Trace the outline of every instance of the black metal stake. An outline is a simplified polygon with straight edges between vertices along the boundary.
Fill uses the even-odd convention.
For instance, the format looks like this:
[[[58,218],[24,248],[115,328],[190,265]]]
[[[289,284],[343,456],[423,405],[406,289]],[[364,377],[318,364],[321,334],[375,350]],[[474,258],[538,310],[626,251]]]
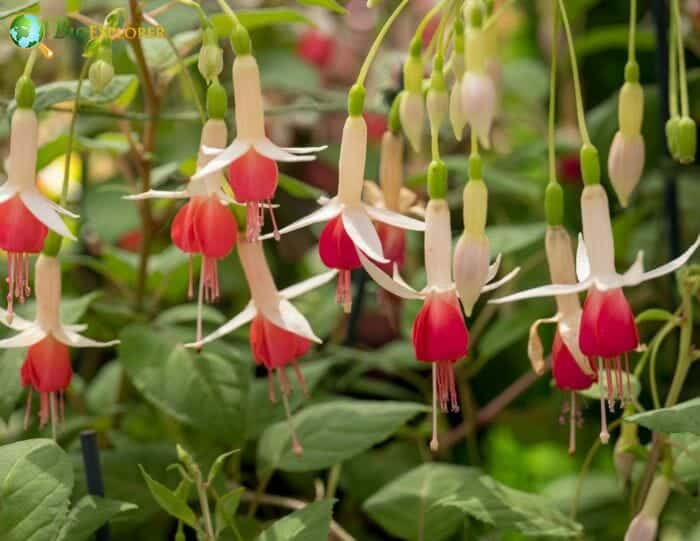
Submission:
[[[656,49],[657,81],[658,80],[660,106],[659,127],[662,144],[665,150],[661,163],[665,178],[664,191],[664,204],[669,250],[669,260],[680,255],[680,224],[678,204],[678,194],[677,181],[672,168],[666,164],[671,159],[666,143],[665,123],[670,116],[669,105],[669,33],[668,6],[666,0],[652,0],[652,10],[657,44]]]
[[[82,455],[86,478],[88,493],[95,496],[104,497],[104,488],[102,476],[96,432],[92,430],[81,431],[80,438]],[[96,541],[110,541],[111,537],[109,525],[105,524],[96,531],[95,537]]]

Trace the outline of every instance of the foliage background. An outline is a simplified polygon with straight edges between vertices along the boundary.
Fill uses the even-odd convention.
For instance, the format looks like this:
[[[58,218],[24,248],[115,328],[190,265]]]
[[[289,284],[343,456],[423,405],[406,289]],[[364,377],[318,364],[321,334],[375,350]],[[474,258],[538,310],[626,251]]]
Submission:
[[[414,361],[409,329],[419,306],[404,304],[399,329],[393,329],[376,305],[376,288],[357,272],[356,312],[346,320],[332,301],[332,285],[303,297],[298,306],[326,342],[302,361],[314,397],[306,403],[294,394],[293,407],[307,453],[300,463],[290,455],[281,407],[269,405],[263,374],[255,371],[245,331],[207,348],[204,355],[188,353],[180,344],[193,339],[194,305],[186,299],[188,259],[169,243],[169,223],[175,209],[167,202],[154,205],[155,233],[143,295],[138,295],[140,218],[136,206],[120,197],[134,190],[128,143],[115,116],[129,116],[135,138],[141,129],[142,95],[127,42],[114,43],[114,66],[119,77],[105,103],[88,103],[77,124],[77,149],[72,175],[73,206],[81,212],[81,235],[63,254],[65,308],[71,319],[89,322],[89,334],[98,339],[122,339],[121,347],[108,351],[80,350],[74,354],[75,378],[68,394],[67,418],[58,441],[71,459],[41,448],[57,470],[47,479],[27,469],[27,491],[49,491],[54,480],[63,488],[51,493],[58,507],[53,508],[39,498],[36,504],[55,511],[69,494],[74,503],[86,492],[77,436],[84,428],[98,431],[107,497],[138,505],[138,509],[123,508],[111,525],[116,538],[150,541],[173,539],[175,522],[158,507],[136,465],[170,488],[177,484],[177,474],[165,468],[176,460],[175,443],[185,446],[206,469],[220,453],[238,447],[216,489],[226,491],[237,483],[247,488],[236,519],[244,539],[253,539],[268,524],[289,512],[265,500],[266,494],[309,502],[324,495],[336,498],[333,519],[360,541],[558,538],[579,534],[568,517],[587,450],[599,436],[596,400],[587,407],[576,456],[567,456],[566,429],[558,424],[562,396],[548,379],[530,376],[525,350],[527,331],[534,318],[545,317],[554,310],[550,299],[497,308],[480,303],[471,322],[470,357],[460,366],[462,415],[449,415],[442,426],[450,444],[433,457],[427,448],[430,420],[417,405],[428,403],[430,388],[427,368]],[[269,127],[273,140],[295,144],[330,142],[330,148],[314,164],[285,168],[280,193],[279,223],[288,223],[315,206],[313,199],[322,192],[333,193],[345,95],[376,29],[361,2],[348,2],[354,28],[340,14],[323,15],[331,18],[339,56],[321,71],[299,59],[295,46],[307,19],[319,15],[307,5],[326,2],[265,2],[264,10],[246,12],[270,108]],[[496,150],[486,156],[485,179],[491,191],[488,231],[493,253],[502,252],[506,269],[519,265],[524,269],[512,288],[520,289],[549,281],[544,264],[542,199],[545,184],[548,54],[541,52],[548,26],[545,2],[521,1],[501,19],[502,110],[494,136]],[[642,248],[651,267],[669,258],[663,193],[665,178],[676,177],[678,190],[681,247],[688,245],[699,229],[697,167],[676,168],[662,157],[654,37],[647,2],[640,1],[639,58],[647,105],[643,136],[647,142],[647,169],[630,209],[613,208],[619,269],[627,266]],[[627,36],[627,1],[570,0],[593,142],[601,149],[602,163],[616,127],[616,91],[621,85]],[[147,40],[144,45],[157,79],[164,86],[154,154],[154,185],[174,186],[182,183],[193,170],[200,126],[187,85],[167,41]],[[73,40],[53,40],[58,56],[52,62],[40,61],[36,73],[37,83],[59,82],[45,94],[51,103],[41,115],[40,180],[55,191],[61,179],[71,103],[65,81],[75,80],[81,67],[80,44]],[[615,477],[611,447],[596,453],[578,499],[578,518],[587,539],[620,540],[633,514],[633,497],[627,498]],[[418,1],[393,33],[370,78],[373,135],[367,177],[376,179],[380,136],[387,95],[396,89],[401,53],[422,11]],[[19,380],[22,352],[3,352],[0,356],[0,445],[41,436],[36,427],[22,431],[23,393]],[[323,269],[314,248],[316,235],[308,230],[266,247],[277,285],[284,287]],[[661,524],[676,528],[682,539],[698,539],[700,467],[690,459],[684,474],[686,494],[674,493]],[[245,305],[249,294],[236,255],[219,264],[223,300],[206,309],[206,329],[213,329]],[[0,42],[0,95],[9,112],[0,121],[0,137],[7,137],[10,102],[25,56],[6,39]],[[199,48],[192,12],[181,6],[158,17],[187,59]],[[652,306],[673,309],[677,300],[672,278],[651,283],[628,292],[635,313]],[[447,143],[454,228],[461,222],[461,195],[466,180],[466,146]],[[569,81],[560,88],[559,148],[563,171],[576,152],[576,141],[569,135],[575,125]],[[578,196],[582,185],[575,174],[563,175],[567,195],[567,225],[572,233],[579,230]],[[668,342],[658,359],[658,382],[662,393],[670,384],[676,345]],[[423,283],[421,241],[412,235],[407,273],[412,283]],[[409,156],[407,184],[423,194],[425,157]],[[81,11],[99,18],[125,1],[84,0]],[[694,366],[686,384],[684,399],[696,396],[700,385]],[[692,109],[697,119],[700,79],[691,75]],[[201,100],[205,87],[192,61],[187,66]],[[227,46],[224,84],[230,89],[231,52]],[[272,7],[282,14],[280,24],[268,24]],[[654,324],[641,325],[642,340],[655,332]],[[689,436],[684,445],[700,450],[700,439]],[[697,56],[700,40],[691,34],[690,48]],[[649,403],[646,381],[642,381],[641,403]],[[202,2],[208,14],[216,10],[212,2]],[[164,2],[146,1],[147,11]],[[0,22],[0,34],[5,35],[8,20]],[[327,516],[328,506],[313,511]],[[6,473],[0,459],[0,481]]]

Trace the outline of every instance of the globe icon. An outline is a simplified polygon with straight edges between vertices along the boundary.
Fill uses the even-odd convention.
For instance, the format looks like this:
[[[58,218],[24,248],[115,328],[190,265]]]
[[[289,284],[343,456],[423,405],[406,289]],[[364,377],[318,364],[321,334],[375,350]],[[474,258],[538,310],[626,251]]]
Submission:
[[[22,14],[14,19],[10,26],[10,36],[12,40],[18,47],[26,49],[32,48],[38,45],[42,40],[44,33],[44,28],[40,20],[37,16],[30,14]]]

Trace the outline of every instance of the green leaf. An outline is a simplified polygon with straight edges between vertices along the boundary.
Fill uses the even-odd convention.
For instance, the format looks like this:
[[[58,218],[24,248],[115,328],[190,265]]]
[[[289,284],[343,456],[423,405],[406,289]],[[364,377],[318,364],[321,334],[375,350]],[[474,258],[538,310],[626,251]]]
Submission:
[[[73,472],[69,458],[52,440],[42,439],[32,439],[0,447],[0,538],[4,541],[55,541],[68,510],[69,499],[73,485]]]
[[[297,198],[304,199],[311,199],[316,200],[320,197],[326,195],[323,191],[316,188],[302,181],[296,179],[280,172],[279,177],[279,187],[290,195]]]
[[[162,312],[158,315],[155,321],[156,325],[171,326],[183,323],[187,323],[197,321],[199,307],[195,304],[185,304],[173,307]],[[201,307],[202,309],[202,322],[220,325],[226,322],[225,316],[219,311],[211,306],[205,305]]]
[[[676,405],[672,407],[652,410],[626,417],[625,421],[639,424],[651,430],[667,433],[687,433],[700,435],[700,398],[696,398]]]
[[[327,539],[329,535],[333,504],[335,500],[322,500],[306,505],[303,509],[296,511],[277,521],[259,535],[255,541],[318,541]]]
[[[256,55],[260,68],[262,88],[267,89],[276,89],[301,93],[317,91],[321,83],[319,72],[311,66],[300,59],[293,51],[285,49],[270,49],[261,49]]]
[[[142,474],[154,499],[167,513],[193,528],[197,526],[197,519],[194,513],[183,500],[180,499],[175,493],[165,486],[151,478],[143,468],[139,465]]]
[[[81,102],[97,105],[108,104],[120,99],[138,87],[138,78],[134,75],[117,75],[103,91],[98,93],[93,91],[88,80],[84,80],[81,91]],[[36,98],[34,104],[34,111],[40,112],[62,102],[74,102],[76,93],[78,81],[60,81],[36,87]],[[12,114],[17,106],[14,100],[8,105],[8,115]]]
[[[24,360],[26,351],[22,350],[13,349],[0,352],[0,419],[7,419],[14,410],[22,394],[23,390],[20,377],[20,370]]]
[[[346,9],[334,0],[298,0],[298,2],[304,5],[311,6],[317,6],[342,14],[346,14]]]
[[[120,336],[121,342],[119,358],[134,386],[152,403],[177,419],[224,441],[240,441],[244,436],[246,406],[248,397],[250,371],[247,362],[231,353],[231,358],[225,359],[221,356],[206,352],[197,354],[194,350],[186,349],[180,341],[181,337],[166,329],[154,330],[152,326],[134,325],[125,329]]]
[[[486,233],[489,239],[491,253],[495,254],[500,253],[504,255],[521,250],[534,244],[539,243],[544,236],[546,229],[546,223],[538,223],[490,226],[486,228]]]
[[[249,30],[251,30],[274,25],[300,23],[308,25],[314,25],[314,23],[302,13],[293,9],[278,7],[280,8],[260,8],[253,10],[237,10],[236,14],[241,24]],[[233,27],[230,17],[224,14],[213,14],[210,19],[218,35],[223,38],[229,37]]]
[[[674,314],[666,310],[658,308],[652,308],[648,309],[636,316],[635,320],[637,324],[650,321],[669,321],[675,318]]]
[[[477,470],[448,464],[428,463],[415,468],[387,485],[365,502],[363,507],[370,517],[393,536],[406,540],[427,539],[434,541],[441,541],[448,538],[454,534],[463,521],[462,513],[453,507],[437,505],[446,495],[460,490],[464,483],[478,476]]]
[[[89,411],[101,415],[107,415],[113,412],[118,403],[122,380],[124,372],[122,367],[118,362],[115,361],[104,364],[85,391],[85,401],[88,407]]]
[[[293,417],[292,421],[304,451],[300,456],[294,455],[288,426],[284,422],[273,425],[264,432],[258,444],[258,467],[261,472],[279,469],[286,471],[306,471],[323,469],[342,462],[385,440],[418,413],[426,411],[426,407],[420,404],[384,401],[338,400],[331,402],[309,406]]]
[[[604,52],[617,48],[624,49],[628,46],[629,34],[629,28],[627,24],[621,25],[614,25],[594,27],[590,28],[575,39],[575,47],[577,55],[582,58],[588,55]],[[636,42],[635,44],[637,51],[653,51],[656,45],[656,39],[654,33],[649,30],[639,29],[636,34]]]
[[[101,498],[94,496],[85,496],[78,501],[71,510],[66,521],[60,531],[57,541],[84,541],[91,537],[101,526],[117,515],[137,509],[134,504]]]
[[[207,479],[207,484],[211,484],[214,480],[218,474],[226,459],[232,455],[240,451],[239,448],[231,451],[224,453],[218,456],[215,461],[212,465],[209,472]]]
[[[0,11],[0,20],[2,20],[27,11],[37,5],[38,5],[39,1],[37,0],[29,0],[31,1],[21,3],[19,6],[16,6]]]
[[[92,151],[97,151],[106,152],[116,155],[122,155],[129,151],[129,147],[126,136],[120,133],[112,133],[106,132],[93,137],[79,136],[74,137],[72,148],[73,152]],[[68,135],[63,134],[52,141],[40,147],[37,156],[37,170],[41,170],[47,166],[57,158],[66,154],[68,146]]]
[[[215,515],[217,518],[218,529],[223,529],[226,525],[233,530],[237,529],[234,517],[239,506],[241,497],[245,490],[245,487],[239,487],[218,498],[216,504]]]
[[[102,296],[102,292],[98,291],[94,291],[81,297],[62,300],[60,309],[61,317],[61,321],[67,324],[74,324],[79,322],[85,314],[93,302]]]

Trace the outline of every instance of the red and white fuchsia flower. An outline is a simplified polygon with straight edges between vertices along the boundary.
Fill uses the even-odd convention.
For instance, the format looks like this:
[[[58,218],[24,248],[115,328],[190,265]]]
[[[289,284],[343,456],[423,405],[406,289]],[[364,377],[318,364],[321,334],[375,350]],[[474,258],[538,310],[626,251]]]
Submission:
[[[252,321],[250,332],[250,343],[255,361],[268,369],[268,376],[270,401],[275,402],[273,374],[277,374],[290,427],[295,452],[300,454],[302,449],[291,424],[289,408],[287,399],[292,390],[286,370],[287,366],[292,365],[304,393],[307,394],[303,377],[296,360],[308,351],[312,342],[321,343],[321,339],[316,336],[305,317],[291,304],[289,300],[317,288],[333,279],[338,272],[330,271],[278,292],[264,254],[261,241],[250,242],[242,238],[238,242],[238,253],[251,293],[252,300],[240,313],[218,329],[207,336],[188,346],[200,348],[205,344],[224,336]]]
[[[201,286],[204,298],[211,302],[219,297],[219,286],[217,260],[227,256],[235,246],[237,235],[237,221],[227,205],[238,203],[228,195],[222,189],[223,176],[217,171],[204,176],[196,175],[192,177],[185,190],[177,191],[150,190],[143,193],[125,197],[132,200],[139,200],[156,198],[173,199],[188,199],[187,203],[179,210],[171,226],[171,238],[174,244],[184,252],[192,255],[202,255],[202,269]],[[227,129],[224,120],[210,119],[204,125],[201,137],[202,145],[218,145],[226,143]],[[200,151],[198,158],[198,167],[200,171],[212,159]],[[190,263],[189,297],[193,296],[192,275],[192,267]]]
[[[36,289],[36,317],[32,323],[16,316],[7,326],[20,332],[12,337],[0,341],[0,349],[17,348],[29,348],[26,358],[21,370],[22,385],[31,387],[40,394],[41,401],[40,412],[40,421],[42,428],[52,418],[54,425],[54,433],[57,419],[56,398],[59,398],[60,411],[63,411],[62,403],[63,393],[71,381],[72,373],[68,347],[107,347],[115,345],[120,341],[99,342],[78,334],[86,329],[86,325],[64,325],[60,319],[61,285],[61,268],[58,259],[41,254],[37,260],[35,273]],[[25,419],[27,425],[31,408],[31,392],[30,390]]]
[[[61,218],[61,214],[74,218],[78,216],[62,208],[40,193],[36,185],[37,133],[37,117],[32,109],[18,108],[12,117],[10,143],[10,153],[8,159],[8,178],[0,188],[0,248],[8,252],[8,310],[7,314],[8,322],[13,316],[13,302],[16,297],[22,302],[30,293],[29,254],[36,254],[42,250],[49,228],[64,237],[74,240],[75,238]]]
[[[468,331],[459,303],[456,287],[451,274],[451,233],[449,208],[445,199],[430,199],[426,209],[425,238],[424,242],[427,285],[421,292],[416,291],[403,280],[396,270],[392,279],[360,252],[359,257],[364,268],[379,285],[393,294],[406,299],[424,300],[424,305],[414,322],[412,337],[416,358],[420,361],[433,363],[433,435],[430,446],[435,451],[438,445],[437,434],[437,403],[444,412],[451,408],[453,412],[458,410],[458,403],[453,372],[454,363],[467,355],[469,338]],[[490,291],[509,281],[520,271],[516,269],[500,280],[483,287],[481,291]],[[487,283],[496,276],[500,262],[500,257],[490,269]]]
[[[194,175],[193,180],[201,179],[228,167],[228,180],[237,201],[247,206],[247,238],[252,241],[257,239],[264,223],[264,208],[269,209],[276,235],[278,235],[271,202],[275,194],[278,182],[278,172],[277,161],[286,162],[310,161],[316,158],[308,154],[324,150],[326,146],[303,148],[286,148],[278,147],[267,138],[265,131],[265,123],[259,71],[256,59],[250,54],[236,56],[233,65],[233,80],[235,104],[236,137],[228,147],[222,148],[224,144],[204,144],[202,148],[203,154],[214,157]]]
[[[384,255],[380,238],[372,223],[373,220],[402,229],[421,231],[426,227],[424,223],[384,208],[373,207],[362,202],[367,141],[367,126],[361,115],[347,117],[343,131],[340,152],[338,193],[336,197],[318,201],[324,206],[305,217],[281,229],[280,234],[300,229],[315,223],[328,222],[322,231],[319,243],[319,251],[321,258],[326,266],[339,271],[339,278],[336,299],[349,312],[351,304],[351,293],[350,272],[362,266],[358,257],[362,254],[377,262],[385,264],[389,262]]]
[[[639,346],[639,338],[633,314],[622,291],[622,287],[633,286],[672,272],[685,264],[700,245],[700,237],[679,257],[651,271],[644,271],[642,261],[643,253],[639,253],[635,262],[625,274],[616,273],[614,258],[614,243],[607,196],[603,187],[597,184],[584,187],[581,199],[583,234],[579,241],[576,259],[577,284],[556,284],[536,288],[489,301],[493,303],[502,303],[537,297],[572,294],[588,291],[581,318],[579,337],[579,348],[584,355],[596,360],[597,367],[605,372],[609,406],[613,408],[615,399],[622,401],[630,393],[628,381],[624,386],[622,364],[623,358],[629,375],[627,354]],[[605,442],[608,438],[607,431],[604,426],[600,438]]]

